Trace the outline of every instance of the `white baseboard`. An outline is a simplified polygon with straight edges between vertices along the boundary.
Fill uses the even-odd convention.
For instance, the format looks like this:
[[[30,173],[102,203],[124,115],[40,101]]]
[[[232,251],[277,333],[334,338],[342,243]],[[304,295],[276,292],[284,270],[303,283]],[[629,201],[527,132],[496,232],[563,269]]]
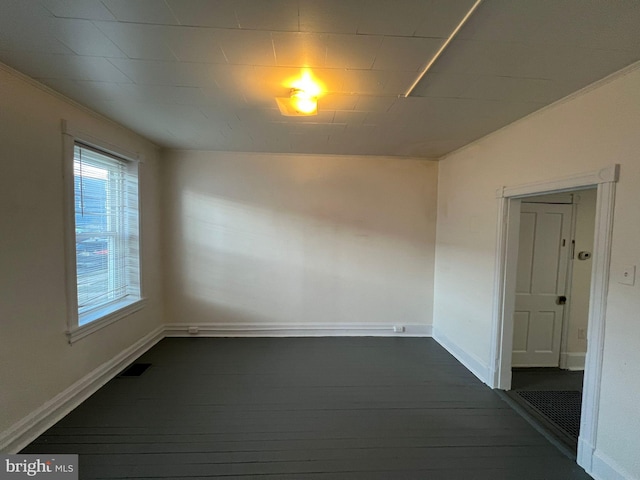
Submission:
[[[582,352],[583,353],[560,353],[560,365],[564,368],[569,370],[578,371],[584,370],[585,364],[586,353]]]
[[[484,383],[490,386],[489,382],[493,377],[492,372],[489,367],[482,362],[478,357],[465,351],[440,331],[437,329],[433,329],[433,338],[452,355],[479,379]]]
[[[346,336],[376,336],[423,337],[430,337],[432,332],[431,325],[412,324],[397,325],[404,329],[400,331],[394,331],[394,325],[378,324],[266,324],[215,323],[181,324],[165,324],[165,336],[170,337],[313,337]]]
[[[79,380],[5,431],[0,433],[0,451],[10,453],[16,453],[26,446],[64,417],[115,376],[129,364],[144,353],[164,337],[164,326],[160,326],[132,345]]]
[[[593,455],[595,450],[593,446],[590,442],[585,441],[581,436],[578,439],[576,463],[584,469],[588,474],[592,467]]]
[[[638,480],[638,477],[635,477],[620,466],[612,459],[606,455],[596,450],[593,455],[591,472],[587,472],[596,480]]]

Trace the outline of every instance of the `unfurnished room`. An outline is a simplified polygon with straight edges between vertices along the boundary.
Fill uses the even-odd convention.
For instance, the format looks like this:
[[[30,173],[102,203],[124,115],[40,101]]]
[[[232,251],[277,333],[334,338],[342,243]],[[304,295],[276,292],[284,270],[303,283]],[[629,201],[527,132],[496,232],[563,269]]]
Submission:
[[[640,0],[0,0],[0,478],[323,480],[640,480],[640,184]]]

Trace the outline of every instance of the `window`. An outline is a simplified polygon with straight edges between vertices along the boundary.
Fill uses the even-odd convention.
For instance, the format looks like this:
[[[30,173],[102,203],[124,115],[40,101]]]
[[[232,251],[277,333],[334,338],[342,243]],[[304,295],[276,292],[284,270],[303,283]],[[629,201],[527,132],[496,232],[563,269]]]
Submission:
[[[70,324],[70,333],[96,323],[110,323],[140,308],[141,292],[140,279],[138,190],[138,167],[136,163],[78,142],[73,142],[73,221],[75,232],[75,295],[76,305],[74,319]]]

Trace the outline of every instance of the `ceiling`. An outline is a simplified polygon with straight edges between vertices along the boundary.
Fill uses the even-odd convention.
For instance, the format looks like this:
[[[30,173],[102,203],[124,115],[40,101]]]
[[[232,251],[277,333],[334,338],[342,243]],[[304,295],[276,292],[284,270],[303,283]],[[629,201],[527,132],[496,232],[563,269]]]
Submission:
[[[163,147],[208,150],[439,157],[549,104],[640,59],[640,0],[484,0],[407,98],[403,96],[476,1],[470,0],[0,0],[0,61],[137,132]],[[297,75],[306,65],[327,89],[319,101],[319,115],[311,117],[285,117],[280,115],[274,98],[288,95],[286,80]]]

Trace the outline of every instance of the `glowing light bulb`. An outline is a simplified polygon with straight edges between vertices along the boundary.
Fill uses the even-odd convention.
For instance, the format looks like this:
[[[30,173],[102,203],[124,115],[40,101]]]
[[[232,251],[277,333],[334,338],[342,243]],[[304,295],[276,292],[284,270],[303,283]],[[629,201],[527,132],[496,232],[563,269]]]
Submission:
[[[321,88],[313,78],[309,70],[303,70],[301,78],[297,79],[292,83],[292,87],[296,89],[301,90],[305,92],[311,97],[317,97],[321,92]]]
[[[306,91],[294,89],[291,95],[292,104],[296,110],[302,113],[306,114],[310,114],[314,113],[317,109],[317,100],[315,96]]]
[[[324,92],[324,86],[316,80],[314,78],[310,70],[305,68],[302,71],[299,77],[287,79],[282,85],[290,88],[290,95],[286,98],[277,96],[276,101],[281,113],[286,116],[293,116],[316,115],[318,111],[318,97]]]

